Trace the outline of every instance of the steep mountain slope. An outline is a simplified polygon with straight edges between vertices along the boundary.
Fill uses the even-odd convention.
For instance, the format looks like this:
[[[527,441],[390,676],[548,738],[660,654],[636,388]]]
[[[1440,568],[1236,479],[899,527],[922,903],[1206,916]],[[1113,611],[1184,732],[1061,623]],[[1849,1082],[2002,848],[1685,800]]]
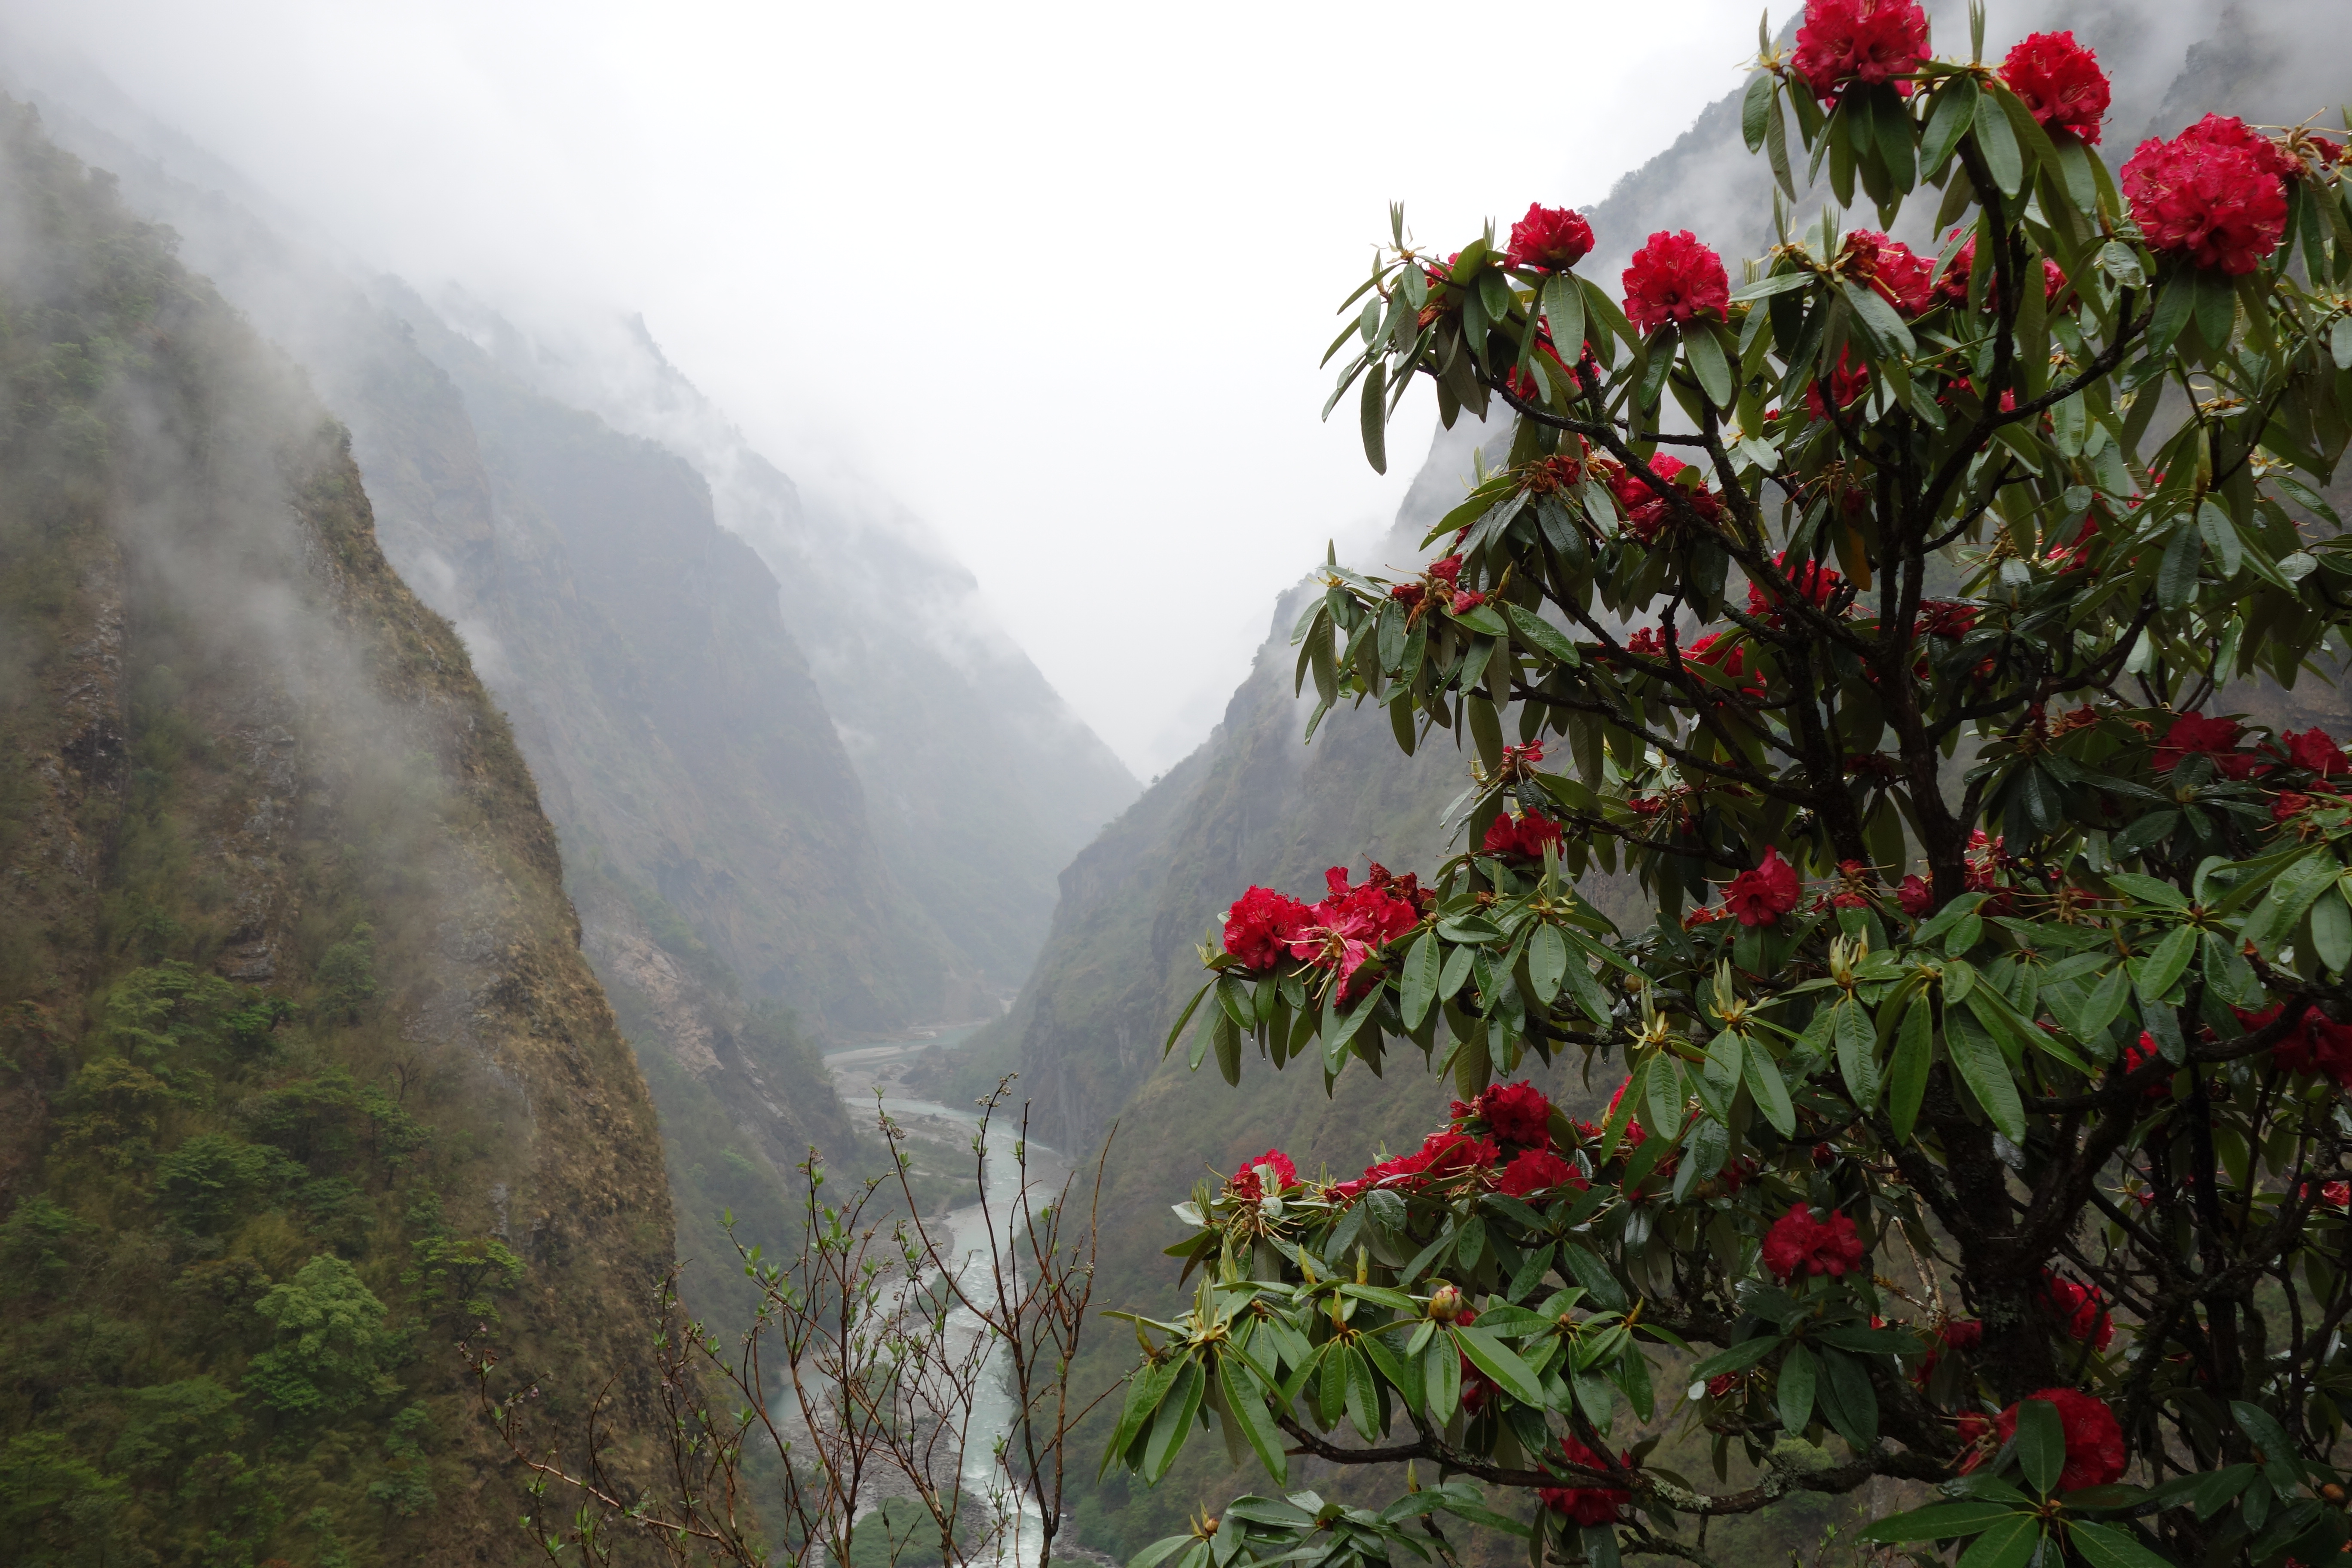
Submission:
[[[640,320],[575,327],[551,342],[451,289],[436,300],[443,314],[518,379],[686,457],[709,482],[719,523],[751,544],[784,588],[785,611],[866,791],[889,873],[968,963],[1008,994],[1025,977],[1045,938],[1055,901],[1053,872],[1139,794],[1138,781],[1063,701],[982,602],[976,582],[906,509],[867,488],[806,492],[761,454],[663,354]]]
[[[0,1511],[14,1562],[523,1561],[522,1494],[478,1420],[457,1339],[483,1323],[557,1419],[576,1420],[605,1388],[632,1422],[655,1415],[650,1285],[670,1262],[672,1229],[653,1105],[580,948],[551,831],[520,754],[449,625],[416,601],[384,561],[349,443],[291,368],[119,203],[111,181],[55,151],[14,103],[0,111]]]
[[[991,1005],[975,966],[961,963],[877,858],[862,793],[761,562],[714,521],[704,481],[674,455],[520,384],[399,285],[379,280],[373,297],[321,253],[253,216],[262,197],[87,83],[82,95],[140,145],[60,105],[49,110],[70,144],[121,173],[127,203],[173,226],[186,253],[310,373],[323,398],[349,421],[386,553],[428,603],[454,622],[513,726],[564,842],[566,884],[584,923],[585,945],[659,1103],[690,1300],[724,1319],[747,1307],[746,1286],[717,1217],[730,1209],[745,1239],[773,1247],[793,1233],[784,1191],[810,1146],[854,1161],[857,1143],[815,1052],[820,1032],[876,1030]]]

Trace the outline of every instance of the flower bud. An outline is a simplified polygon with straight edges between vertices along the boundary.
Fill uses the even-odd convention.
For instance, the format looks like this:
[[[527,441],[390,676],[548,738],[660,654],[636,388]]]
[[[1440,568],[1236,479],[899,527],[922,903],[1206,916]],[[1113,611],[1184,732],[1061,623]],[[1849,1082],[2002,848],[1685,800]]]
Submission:
[[[2347,1492],[2343,1487],[2334,1482],[2327,1482],[2319,1487],[2319,1495],[2325,1500],[2332,1504],[2341,1505],[2346,1501]]]
[[[1427,1317],[1440,1322],[1452,1322],[1460,1313],[1464,1305],[1464,1295],[1456,1286],[1444,1284],[1434,1289],[1427,1305]]]

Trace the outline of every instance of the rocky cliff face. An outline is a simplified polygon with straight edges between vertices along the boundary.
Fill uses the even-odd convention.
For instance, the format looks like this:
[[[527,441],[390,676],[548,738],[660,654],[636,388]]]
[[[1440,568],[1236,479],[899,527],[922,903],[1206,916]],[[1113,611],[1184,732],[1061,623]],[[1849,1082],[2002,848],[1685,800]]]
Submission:
[[[860,781],[890,879],[929,920],[926,936],[946,942],[959,963],[1008,994],[1025,977],[1045,939],[1055,902],[1054,872],[1140,791],[1137,781],[1059,697],[981,600],[977,583],[906,509],[867,486],[806,491],[756,450],[718,408],[669,363],[640,321],[586,323],[551,342],[530,333],[454,290],[435,300],[441,313],[516,379],[684,457],[709,480],[719,524],[750,545],[782,588],[783,609]]]
[[[456,1339],[483,1322],[552,1409],[576,1418],[606,1386],[634,1421],[655,1414],[650,1288],[672,1257],[671,1222],[653,1105],[580,947],[551,830],[520,752],[449,625],[414,597],[384,560],[350,444],[293,369],[121,205],[110,180],[58,153],[13,103],[0,130],[0,978],[5,988],[0,1122],[0,1482],[13,1556],[61,1561],[522,1561],[521,1493],[478,1421]]]

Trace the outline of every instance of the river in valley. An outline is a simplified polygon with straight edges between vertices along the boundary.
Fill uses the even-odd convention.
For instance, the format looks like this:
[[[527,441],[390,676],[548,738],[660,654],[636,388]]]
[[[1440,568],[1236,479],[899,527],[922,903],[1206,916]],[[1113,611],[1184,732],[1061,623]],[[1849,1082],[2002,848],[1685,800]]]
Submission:
[[[881,1108],[916,1140],[932,1145],[916,1155],[946,1174],[970,1176],[971,1143],[982,1125],[977,1106],[959,1108],[904,1096],[895,1087],[907,1069],[932,1048],[952,1049],[981,1025],[944,1026],[910,1039],[874,1043],[828,1054],[824,1058],[851,1117],[870,1126],[879,1088]],[[984,1198],[950,1208],[944,1216],[948,1237],[941,1250],[951,1250],[964,1268],[977,1271],[975,1286],[986,1279],[990,1210],[994,1211],[999,1247],[1010,1252],[1013,1219],[1057,1197],[1072,1166],[1062,1153],[1031,1140],[1026,1143],[1028,1194],[1020,1192],[1023,1174],[1012,1150],[1020,1131],[1018,1102],[1002,1108],[988,1128]],[[1001,1350],[983,1373],[961,1470],[966,1494],[983,1499],[1011,1487],[1011,1479],[995,1460],[997,1443],[1010,1438],[1017,1411]],[[1032,1499],[1014,1489],[1020,1517],[1014,1538],[994,1559],[1005,1568],[1036,1564],[1043,1542],[1040,1516]],[[971,1336],[982,1331],[977,1317],[960,1307],[950,1318],[950,1330]],[[928,1219],[937,1237],[939,1219]]]

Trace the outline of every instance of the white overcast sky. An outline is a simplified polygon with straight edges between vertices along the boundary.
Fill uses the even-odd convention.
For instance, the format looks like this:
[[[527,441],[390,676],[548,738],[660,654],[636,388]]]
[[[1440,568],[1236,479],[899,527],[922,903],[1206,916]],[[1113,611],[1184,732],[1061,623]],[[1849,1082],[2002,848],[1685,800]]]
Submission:
[[[1452,245],[1529,203],[1590,204],[1741,79],[1758,19],[1754,0],[1566,0],[1514,8],[1359,4],[614,4],[594,0],[0,0],[11,30],[85,57],[129,94],[366,257],[426,285],[451,280],[518,309],[639,310],[673,360],[786,468],[811,480],[857,474],[904,500],[974,572],[1004,626],[1139,776],[1155,775],[1202,739],[1265,626],[1272,596],[1319,557],[1327,537],[1364,539],[1394,511],[1433,415],[1417,394],[1385,480],[1364,466],[1346,408],[1318,423],[1330,381],[1316,363],[1396,197],[1423,240]]]

